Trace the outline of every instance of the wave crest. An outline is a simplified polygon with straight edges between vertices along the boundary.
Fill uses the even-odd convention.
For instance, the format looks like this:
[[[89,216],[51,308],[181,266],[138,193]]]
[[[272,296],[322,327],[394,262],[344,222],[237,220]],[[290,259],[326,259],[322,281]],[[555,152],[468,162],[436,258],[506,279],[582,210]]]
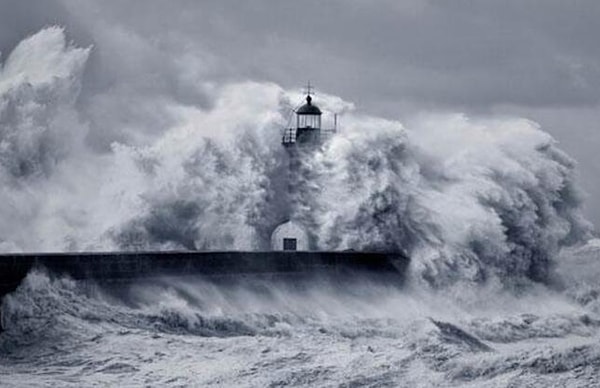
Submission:
[[[0,77],[0,179],[6,184],[0,192],[0,246],[7,250],[40,251],[139,249],[267,249],[272,229],[284,219],[290,207],[281,182],[287,167],[279,136],[294,95],[275,85],[247,82],[213,87],[214,102],[209,109],[170,101],[165,109],[173,119],[161,133],[142,144],[113,141],[110,151],[99,151],[90,143],[90,132],[103,130],[96,125],[81,125],[83,113],[76,104],[89,50],[67,45],[63,30],[52,26],[21,42],[5,62]],[[574,177],[574,162],[558,149],[552,138],[531,121],[520,119],[470,119],[462,115],[428,117],[406,128],[396,121],[347,113],[342,130],[320,151],[304,157],[300,188],[290,212],[308,228],[319,249],[349,249],[404,250],[411,256],[414,279],[439,287],[461,280],[478,283],[498,279],[505,284],[548,280],[554,258],[561,247],[587,239],[592,226],[580,215],[581,198]],[[318,102],[325,112],[340,106],[352,106],[324,93]]]

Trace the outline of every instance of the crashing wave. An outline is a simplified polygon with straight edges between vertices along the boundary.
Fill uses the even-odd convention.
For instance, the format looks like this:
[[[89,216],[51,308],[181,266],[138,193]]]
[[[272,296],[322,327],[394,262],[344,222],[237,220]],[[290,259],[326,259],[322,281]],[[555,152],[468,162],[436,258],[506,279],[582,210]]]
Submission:
[[[144,145],[113,141],[110,151],[99,151],[89,144],[90,132],[103,130],[97,125],[84,125],[87,116],[76,105],[89,50],[67,45],[62,28],[49,27],[20,43],[5,61],[0,76],[0,199],[0,246],[9,250],[48,251],[124,249],[268,249],[269,235],[284,213],[276,191],[283,157],[278,135],[292,94],[273,84],[241,83],[214,88],[214,103],[210,109],[173,102],[167,109],[177,118],[158,137]],[[574,162],[558,149],[553,139],[533,122],[522,119],[470,119],[462,115],[432,117],[406,129],[398,122],[347,113],[342,131],[320,151],[305,159],[307,181],[294,212],[308,226],[320,249],[401,249],[410,253],[414,278],[439,287],[461,280],[483,284],[497,278],[506,284],[548,280],[554,259],[562,247],[588,238],[591,227],[580,214],[581,197],[574,182]],[[322,95],[322,105],[326,111],[341,103],[338,98]]]

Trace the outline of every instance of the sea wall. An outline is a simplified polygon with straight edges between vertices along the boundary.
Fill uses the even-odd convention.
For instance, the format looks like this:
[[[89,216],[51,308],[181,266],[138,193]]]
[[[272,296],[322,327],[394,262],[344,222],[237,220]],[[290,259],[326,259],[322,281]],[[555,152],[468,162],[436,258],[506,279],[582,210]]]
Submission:
[[[203,275],[210,278],[231,277],[256,274],[271,275],[287,274],[294,276],[302,274],[361,273],[389,273],[401,280],[408,264],[408,258],[400,253],[366,252],[343,251],[337,252],[301,251],[291,251],[243,252],[239,251],[207,252],[183,251],[185,252],[135,252],[87,253],[12,254],[0,255],[0,300],[6,294],[15,290],[30,271],[36,267],[60,276],[65,275],[75,279],[89,279],[101,282],[121,281],[162,276]]]

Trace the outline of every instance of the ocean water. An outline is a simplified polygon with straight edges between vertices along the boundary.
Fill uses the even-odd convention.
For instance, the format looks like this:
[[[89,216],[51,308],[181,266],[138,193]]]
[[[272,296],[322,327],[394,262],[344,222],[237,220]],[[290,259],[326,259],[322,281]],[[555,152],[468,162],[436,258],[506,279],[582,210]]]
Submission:
[[[406,127],[400,122],[359,113],[352,103],[321,92],[315,101],[326,114],[341,112],[342,129],[320,149],[302,156],[294,194],[285,192],[286,157],[280,143],[281,130],[300,94],[270,83],[251,82],[221,83],[176,78],[189,73],[184,60],[172,77],[201,94],[210,91],[210,104],[193,103],[170,94],[146,96],[133,81],[94,91],[85,89],[93,49],[70,43],[61,27],[48,27],[22,40],[11,53],[3,53],[0,75],[0,252],[152,250],[194,249],[268,250],[271,231],[288,216],[305,227],[318,250],[404,250],[411,259],[406,285],[395,287],[376,279],[330,283],[323,279],[299,286],[258,280],[227,286],[212,284],[201,278],[163,279],[115,291],[38,272],[30,274],[18,290],[3,299],[2,307],[5,332],[0,335],[0,386],[226,386],[587,387],[600,386],[598,279],[600,246],[581,210],[583,203],[573,161],[537,123],[518,117],[471,118],[461,114],[428,115]]]
[[[2,386],[235,386],[262,387],[266,386],[465,387],[600,387],[600,322],[597,275],[600,246],[596,241],[570,252],[564,267],[557,269],[566,286],[539,286],[517,295],[487,290],[454,290],[455,294],[419,291],[409,284],[402,288],[379,284],[376,279],[349,284],[335,285],[323,280],[297,287],[258,280],[232,286],[219,286],[200,279],[166,279],[145,284],[135,284],[116,293],[66,279],[53,279],[45,273],[32,273],[18,290],[7,298],[3,306],[7,331],[0,335],[0,374]]]

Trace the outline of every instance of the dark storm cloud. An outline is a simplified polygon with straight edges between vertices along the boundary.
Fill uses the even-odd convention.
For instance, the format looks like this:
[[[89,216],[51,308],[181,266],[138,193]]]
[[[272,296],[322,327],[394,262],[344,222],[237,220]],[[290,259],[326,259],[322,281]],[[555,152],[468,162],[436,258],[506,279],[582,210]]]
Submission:
[[[82,24],[98,46],[107,50],[110,55],[98,59],[114,73],[145,69],[157,73],[155,66],[167,66],[172,56],[181,56],[187,51],[202,50],[203,55],[218,58],[210,74],[219,78],[271,80],[287,86],[298,85],[298,79],[311,78],[323,89],[345,95],[360,95],[358,102],[375,110],[393,106],[390,101],[410,106],[475,110],[486,109],[493,104],[512,104],[536,107],[596,105],[600,99],[600,50],[596,42],[599,30],[600,3],[591,1],[568,4],[562,1],[451,1],[327,1],[273,1],[168,1],[152,0],[87,2],[66,0],[62,1],[5,1],[3,5],[1,50],[5,51],[22,36],[41,26],[53,23],[66,24],[78,44],[89,44],[89,37],[82,35]],[[143,41],[168,54],[166,58],[145,63],[125,63],[131,55],[112,53],[111,48],[143,51]],[[193,92],[180,85],[162,85],[172,88],[173,94],[194,100]],[[123,35],[106,33],[101,27],[121,28]],[[139,40],[137,48],[125,44],[129,34]],[[156,78],[145,83],[146,87],[165,80]],[[94,84],[111,84],[93,73],[98,78]],[[124,44],[119,47],[114,43],[119,40]]]
[[[467,1],[379,1],[305,1],[301,2],[271,1],[236,2],[228,1],[185,1],[171,2],[155,0],[86,2],[76,1],[3,1],[2,6],[0,47],[4,52],[23,36],[44,25],[55,23],[68,25],[76,39],[89,43],[89,37],[81,37],[83,24],[100,46],[104,36],[97,36],[99,23],[131,31],[173,53],[181,55],[184,49],[202,48],[220,59],[221,73],[233,78],[259,77],[294,86],[304,74],[312,75],[322,88],[353,92],[360,91],[374,101],[394,99],[444,106],[486,107],[491,104],[506,103],[533,106],[596,104],[600,97],[600,50],[597,43],[600,2],[530,1],[477,2]]]
[[[423,0],[389,1],[291,1],[155,0],[55,1],[0,1],[0,50],[5,54],[24,36],[46,25],[55,23],[67,26],[69,35],[79,46],[94,43],[95,49],[84,81],[83,104],[93,124],[102,128],[90,142],[105,150],[113,139],[128,139],[139,127],[150,133],[160,130],[172,118],[160,108],[165,96],[187,104],[210,107],[210,100],[204,90],[198,87],[199,81],[252,80],[274,81],[286,87],[296,87],[309,79],[321,89],[353,101],[363,110],[389,117],[406,117],[423,110],[462,111],[472,114],[510,114],[515,112],[541,122],[581,164],[582,183],[591,194],[590,207],[596,223],[600,223],[600,181],[593,166],[600,165],[595,149],[600,142],[600,131],[594,114],[579,114],[597,111],[600,99],[600,22],[600,2],[590,0],[571,2],[558,0],[536,1],[427,1]],[[139,99],[149,97],[127,110],[114,108]],[[128,125],[137,127],[130,131],[121,130]]]
[[[219,57],[232,77],[254,77],[270,79],[288,85],[295,85],[303,74],[311,75],[325,89],[351,93],[359,91],[371,101],[394,99],[445,107],[486,107],[491,104],[506,103],[533,106],[596,104],[600,97],[600,68],[596,65],[600,52],[595,41],[598,31],[597,17],[600,13],[600,4],[595,2],[578,2],[571,5],[561,1],[529,2],[516,1],[488,2],[457,1],[449,2],[414,1],[398,2],[337,1],[322,2],[312,1],[295,2],[275,1],[244,2],[210,1],[197,2],[179,1],[176,8],[172,2],[156,1],[121,2],[102,2],[101,14],[108,20],[125,25],[150,38],[182,35]],[[79,11],[85,6],[77,5]]]

